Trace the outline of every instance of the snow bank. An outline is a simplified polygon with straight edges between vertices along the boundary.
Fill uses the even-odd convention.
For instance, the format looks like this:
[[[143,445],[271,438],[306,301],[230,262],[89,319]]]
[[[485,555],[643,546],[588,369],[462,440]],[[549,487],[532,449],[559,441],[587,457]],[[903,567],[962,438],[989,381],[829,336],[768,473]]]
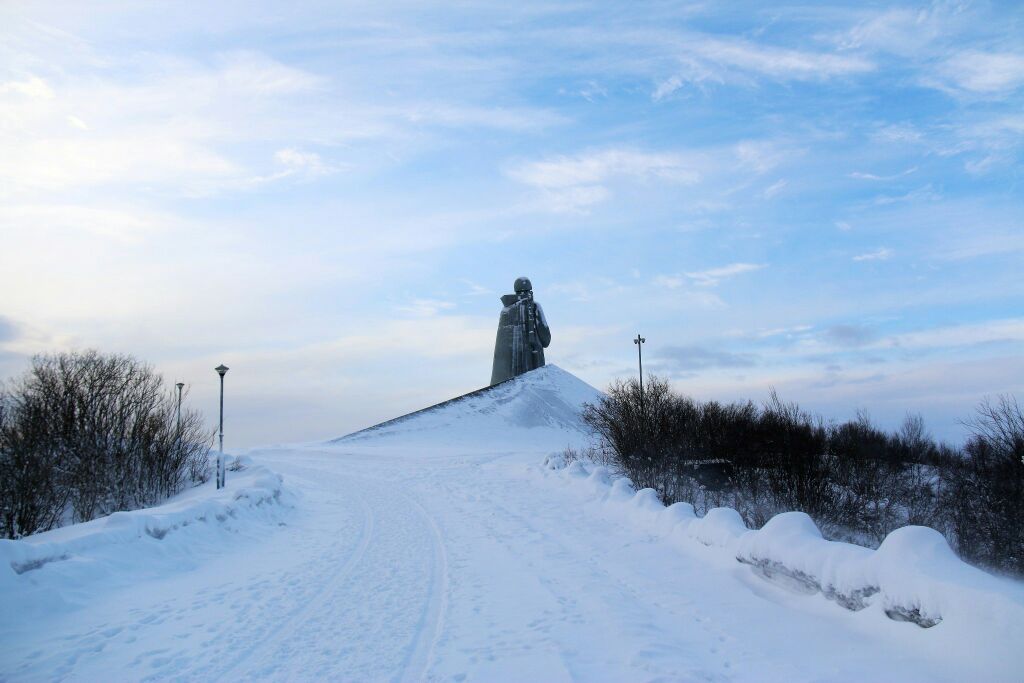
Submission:
[[[247,457],[235,459],[241,469],[229,473],[225,488],[216,491],[213,481],[181,493],[160,506],[132,511],[117,512],[106,517],[37,534],[18,540],[0,539],[0,601],[9,606],[19,603],[36,606],[74,603],[76,592],[86,593],[98,584],[115,584],[131,575],[133,570],[150,573],[160,565],[174,564],[186,559],[194,545],[208,544],[212,536],[220,536],[259,523],[277,523],[290,501],[280,476],[261,466],[254,466]],[[16,610],[10,609],[7,616],[12,617]]]
[[[939,532],[928,527],[908,526],[892,531],[876,551],[847,543],[826,541],[810,517],[800,511],[778,514],[760,530],[744,534],[736,544],[736,559],[755,567],[768,578],[778,575],[797,581],[848,609],[856,611],[878,603],[886,615],[895,620],[912,622],[927,628],[946,620],[972,620],[982,613],[990,625],[1000,621],[1007,627],[1024,624],[1024,604],[1019,583],[995,577],[960,560]]]
[[[690,504],[677,503],[665,508],[652,488],[635,491],[627,479],[614,477],[606,467],[578,461],[567,465],[562,457],[547,457],[540,472],[570,484],[592,503],[665,538],[700,544],[752,567],[758,576],[803,594],[820,594],[851,611],[859,611],[871,606],[893,620],[911,622],[927,629],[943,622],[956,622],[976,633],[1013,633],[1024,623],[1024,587],[1019,582],[993,576],[959,560],[940,533],[930,528],[911,526],[892,531],[876,551],[847,543],[826,541],[810,517],[800,511],[777,514],[761,530],[748,530],[736,510],[716,507],[699,519]]]

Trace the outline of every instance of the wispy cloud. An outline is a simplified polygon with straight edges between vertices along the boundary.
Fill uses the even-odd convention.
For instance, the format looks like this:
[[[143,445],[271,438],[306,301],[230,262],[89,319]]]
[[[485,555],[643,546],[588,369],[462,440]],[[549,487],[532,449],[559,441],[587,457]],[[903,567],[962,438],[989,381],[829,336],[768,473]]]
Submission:
[[[876,197],[872,200],[872,204],[876,206],[884,206],[901,203],[928,202],[938,201],[942,199],[942,195],[935,191],[930,184],[899,195],[881,195]]]
[[[765,268],[767,264],[735,263],[729,265],[706,270],[670,275],[657,275],[652,282],[657,286],[671,290],[677,290],[692,285],[697,287],[708,288],[718,286],[723,280],[731,278],[741,274],[755,271]]]
[[[29,98],[44,99],[52,99],[55,95],[53,89],[42,79],[36,76],[31,76],[26,79],[18,81],[9,81],[0,83],[0,95],[8,95],[12,94]]]
[[[850,346],[857,347],[865,345],[871,341],[877,336],[875,332],[869,328],[860,325],[844,324],[830,326],[824,332],[825,338],[834,343],[841,346]]]
[[[1024,53],[1006,52],[984,52],[971,50],[959,53],[946,61],[939,69],[940,83],[959,90],[973,94],[991,96],[1007,95],[1024,85]]]
[[[755,366],[757,362],[757,355],[750,353],[737,353],[721,349],[709,348],[702,346],[692,345],[690,346],[665,346],[653,354],[654,370],[689,371],[719,368],[746,368]]]
[[[849,177],[856,179],[875,181],[893,181],[907,176],[917,171],[917,166],[898,173],[887,175],[880,175],[864,172],[850,172]]]
[[[508,176],[514,180],[546,192],[551,207],[560,210],[578,210],[606,199],[612,194],[606,184],[618,180],[641,182],[653,180],[686,185],[697,183],[701,177],[694,162],[679,154],[642,151],[622,148],[601,150],[572,156],[561,156],[517,164],[507,171]]]
[[[763,269],[767,267],[767,264],[738,263],[734,263],[726,266],[695,272],[687,272],[686,277],[693,281],[697,286],[708,287],[713,287],[718,285],[722,280],[734,277],[738,275]]]
[[[511,169],[509,173],[512,178],[530,185],[547,188],[559,188],[598,184],[614,177],[627,177],[636,179],[655,178],[687,184],[697,182],[701,177],[684,158],[677,154],[639,151],[627,149],[610,149],[573,156],[564,156],[523,164]]]
[[[757,78],[767,78],[778,81],[799,81],[820,80],[866,73],[874,70],[875,64],[861,56],[791,49],[745,40],[723,38],[704,35],[681,36],[673,48],[679,65],[676,72],[656,84],[652,97],[656,102],[664,99],[688,83],[717,83],[736,82],[754,84]]]
[[[852,260],[859,262],[865,261],[888,260],[894,255],[894,250],[884,247],[882,247],[873,251],[860,254],[852,257]]]
[[[762,192],[762,196],[766,199],[772,199],[781,192],[788,184],[787,180],[783,179],[780,179],[768,187]]]

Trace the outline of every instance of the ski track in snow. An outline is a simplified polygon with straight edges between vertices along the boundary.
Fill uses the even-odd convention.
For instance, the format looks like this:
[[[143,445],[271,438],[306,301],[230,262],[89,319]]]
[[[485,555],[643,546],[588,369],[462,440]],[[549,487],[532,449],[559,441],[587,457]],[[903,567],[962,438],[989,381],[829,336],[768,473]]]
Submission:
[[[414,448],[337,445],[326,447],[273,448],[252,453],[253,459],[281,473],[300,499],[284,524],[227,539],[222,551],[169,575],[137,576],[136,586],[104,588],[102,581],[82,604],[3,633],[0,680],[303,681],[656,681],[963,680],[962,659],[943,661],[927,643],[931,632],[870,613],[849,613],[817,596],[798,595],[755,577],[751,569],[694,548],[689,552],[645,536],[624,522],[585,513],[573,497],[528,470],[541,458],[540,452],[514,454],[464,450],[419,452]]]

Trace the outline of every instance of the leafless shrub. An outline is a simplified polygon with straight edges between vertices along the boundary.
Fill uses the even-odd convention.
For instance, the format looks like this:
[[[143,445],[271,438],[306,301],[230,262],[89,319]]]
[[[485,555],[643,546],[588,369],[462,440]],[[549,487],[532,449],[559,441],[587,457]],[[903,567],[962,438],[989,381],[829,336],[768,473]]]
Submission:
[[[84,521],[116,511],[152,505],[181,490],[187,483],[202,481],[208,476],[207,454],[213,437],[197,412],[187,410],[176,420],[176,397],[164,386],[162,378],[149,367],[131,357],[87,351],[35,357],[28,372],[10,385],[0,398],[0,534],[11,539],[49,529],[64,521]]]
[[[949,477],[951,526],[955,534],[961,554],[980,563],[1019,573],[1024,573],[1024,415],[1014,397],[1002,396],[995,401],[986,398],[979,404],[975,416],[964,423],[973,432],[964,449],[964,455],[953,468],[954,475]]]
[[[641,392],[637,380],[614,383],[600,402],[585,407],[583,417],[596,433],[598,450],[608,455],[619,472],[631,478],[638,487],[655,488],[664,502],[690,501],[699,513],[723,504],[737,509],[750,527],[759,527],[779,511],[802,510],[811,515],[827,537],[877,545],[894,529],[910,524],[929,525],[944,532],[963,557],[987,566],[1024,574],[1024,417],[1014,398],[984,401],[968,425],[974,434],[961,451],[934,442],[919,415],[909,414],[896,434],[875,427],[865,411],[845,423],[829,424],[772,394],[766,404],[699,402],[672,392],[666,380],[651,376]]]

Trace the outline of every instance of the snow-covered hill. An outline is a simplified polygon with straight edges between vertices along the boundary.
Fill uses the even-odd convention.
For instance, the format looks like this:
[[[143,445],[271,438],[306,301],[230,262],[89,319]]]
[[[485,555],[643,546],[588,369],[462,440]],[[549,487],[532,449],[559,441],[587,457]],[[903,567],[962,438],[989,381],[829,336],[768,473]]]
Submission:
[[[350,445],[394,445],[408,444],[418,446],[454,445],[502,449],[510,447],[548,449],[582,441],[589,432],[580,419],[581,405],[596,401],[602,396],[598,390],[555,365],[547,365],[506,381],[385,422],[337,439],[332,443]]]

